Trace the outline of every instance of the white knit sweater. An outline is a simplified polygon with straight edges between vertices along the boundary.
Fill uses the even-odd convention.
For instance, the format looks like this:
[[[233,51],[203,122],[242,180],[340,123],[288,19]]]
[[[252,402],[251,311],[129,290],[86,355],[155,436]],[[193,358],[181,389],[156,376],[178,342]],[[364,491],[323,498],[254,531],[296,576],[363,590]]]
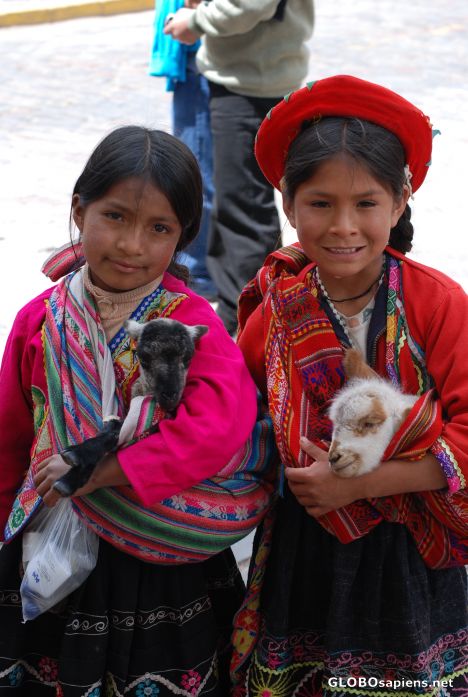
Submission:
[[[274,18],[279,0],[213,0],[200,3],[192,16],[189,28],[202,37],[202,44],[197,54],[197,62],[200,70],[210,81],[222,85],[233,92],[254,97],[280,97],[300,87],[308,71],[309,54],[306,43],[312,34],[314,21],[313,0],[288,0],[282,22]]]

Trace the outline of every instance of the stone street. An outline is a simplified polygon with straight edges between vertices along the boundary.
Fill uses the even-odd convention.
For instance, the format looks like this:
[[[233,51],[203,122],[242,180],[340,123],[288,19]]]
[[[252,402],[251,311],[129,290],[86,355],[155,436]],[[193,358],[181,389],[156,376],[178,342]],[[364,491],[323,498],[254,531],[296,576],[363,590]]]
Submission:
[[[152,39],[153,11],[112,16],[84,18],[54,23],[0,29],[0,177],[0,269],[2,305],[0,320],[0,354],[16,310],[48,284],[38,269],[50,249],[67,241],[71,189],[93,146],[114,126],[134,122],[170,130],[171,95],[165,91],[165,81],[146,74]],[[414,257],[438,267],[468,287],[464,176],[460,176],[468,158],[468,135],[466,123],[468,111],[468,6],[464,0],[449,0],[445,3],[398,0],[336,0],[332,3],[317,0],[316,30],[310,44],[310,80],[336,73],[353,74],[379,82],[403,94],[430,115],[441,135],[436,138],[432,166],[424,186],[417,194],[412,210],[416,229]],[[291,233],[285,229],[285,239],[290,240]]]

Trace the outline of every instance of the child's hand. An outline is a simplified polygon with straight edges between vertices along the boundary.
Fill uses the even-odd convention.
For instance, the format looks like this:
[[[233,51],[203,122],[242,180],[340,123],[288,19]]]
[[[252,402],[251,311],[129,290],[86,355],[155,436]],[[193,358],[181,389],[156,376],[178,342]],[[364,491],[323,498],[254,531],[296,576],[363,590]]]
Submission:
[[[199,39],[198,35],[192,32],[189,27],[189,21],[194,11],[195,10],[182,7],[179,9],[165,26],[164,30],[164,34],[170,35],[176,40],[183,44],[192,45]]]
[[[56,454],[42,462],[34,478],[35,487],[37,491],[42,498],[45,504],[50,507],[54,506],[61,497],[59,493],[52,488],[55,481],[65,474],[71,468],[60,455]]]
[[[43,499],[44,503],[49,507],[53,507],[61,497],[58,491],[53,488],[53,484],[70,469],[70,466],[65,462],[61,456],[57,454],[43,461],[34,479],[36,490]],[[108,455],[98,464],[86,484],[75,492],[73,496],[82,496],[93,492],[97,489],[108,486],[113,486],[128,485],[129,481],[121,468],[116,456],[114,455]]]
[[[285,473],[290,489],[296,497],[299,503],[304,506],[308,514],[315,518],[342,507],[360,498],[356,487],[357,478],[346,479],[338,477],[330,468],[327,452],[323,450],[305,438],[300,438],[301,448],[312,458],[312,464],[303,468],[286,468]]]

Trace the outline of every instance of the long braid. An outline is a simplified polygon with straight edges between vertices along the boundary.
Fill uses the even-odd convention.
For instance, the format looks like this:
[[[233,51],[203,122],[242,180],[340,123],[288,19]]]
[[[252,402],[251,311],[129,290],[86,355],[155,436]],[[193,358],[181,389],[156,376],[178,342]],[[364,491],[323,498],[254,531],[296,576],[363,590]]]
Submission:
[[[389,243],[391,247],[404,254],[412,250],[412,242],[414,231],[411,221],[411,207],[407,204],[403,213],[395,227],[391,229]]]

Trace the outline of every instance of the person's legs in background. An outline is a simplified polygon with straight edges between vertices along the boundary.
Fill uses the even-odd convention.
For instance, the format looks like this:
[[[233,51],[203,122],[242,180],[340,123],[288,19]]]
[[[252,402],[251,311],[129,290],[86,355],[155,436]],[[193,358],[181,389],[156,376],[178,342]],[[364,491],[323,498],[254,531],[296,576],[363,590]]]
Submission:
[[[191,276],[191,286],[196,292],[212,301],[216,299],[216,287],[210,276],[206,263],[207,245],[212,206],[213,192],[213,177],[212,172],[213,164],[209,101],[209,87],[206,79],[198,73],[195,61],[195,52],[187,54],[187,73],[185,82],[176,82],[173,97],[173,133],[185,143],[193,152],[199,163],[203,180],[203,213],[199,234],[192,244],[180,255],[180,262],[188,266]]]
[[[211,98],[210,104],[214,165],[214,185],[215,191],[208,246],[208,269],[217,287],[219,302],[217,311],[229,332],[234,336],[237,326],[237,303],[238,297],[245,284],[253,278],[267,255],[280,245],[280,225],[273,188],[264,177],[255,159],[254,152],[255,135],[262,120],[279,99],[253,98],[235,94],[220,86],[210,83]]]

